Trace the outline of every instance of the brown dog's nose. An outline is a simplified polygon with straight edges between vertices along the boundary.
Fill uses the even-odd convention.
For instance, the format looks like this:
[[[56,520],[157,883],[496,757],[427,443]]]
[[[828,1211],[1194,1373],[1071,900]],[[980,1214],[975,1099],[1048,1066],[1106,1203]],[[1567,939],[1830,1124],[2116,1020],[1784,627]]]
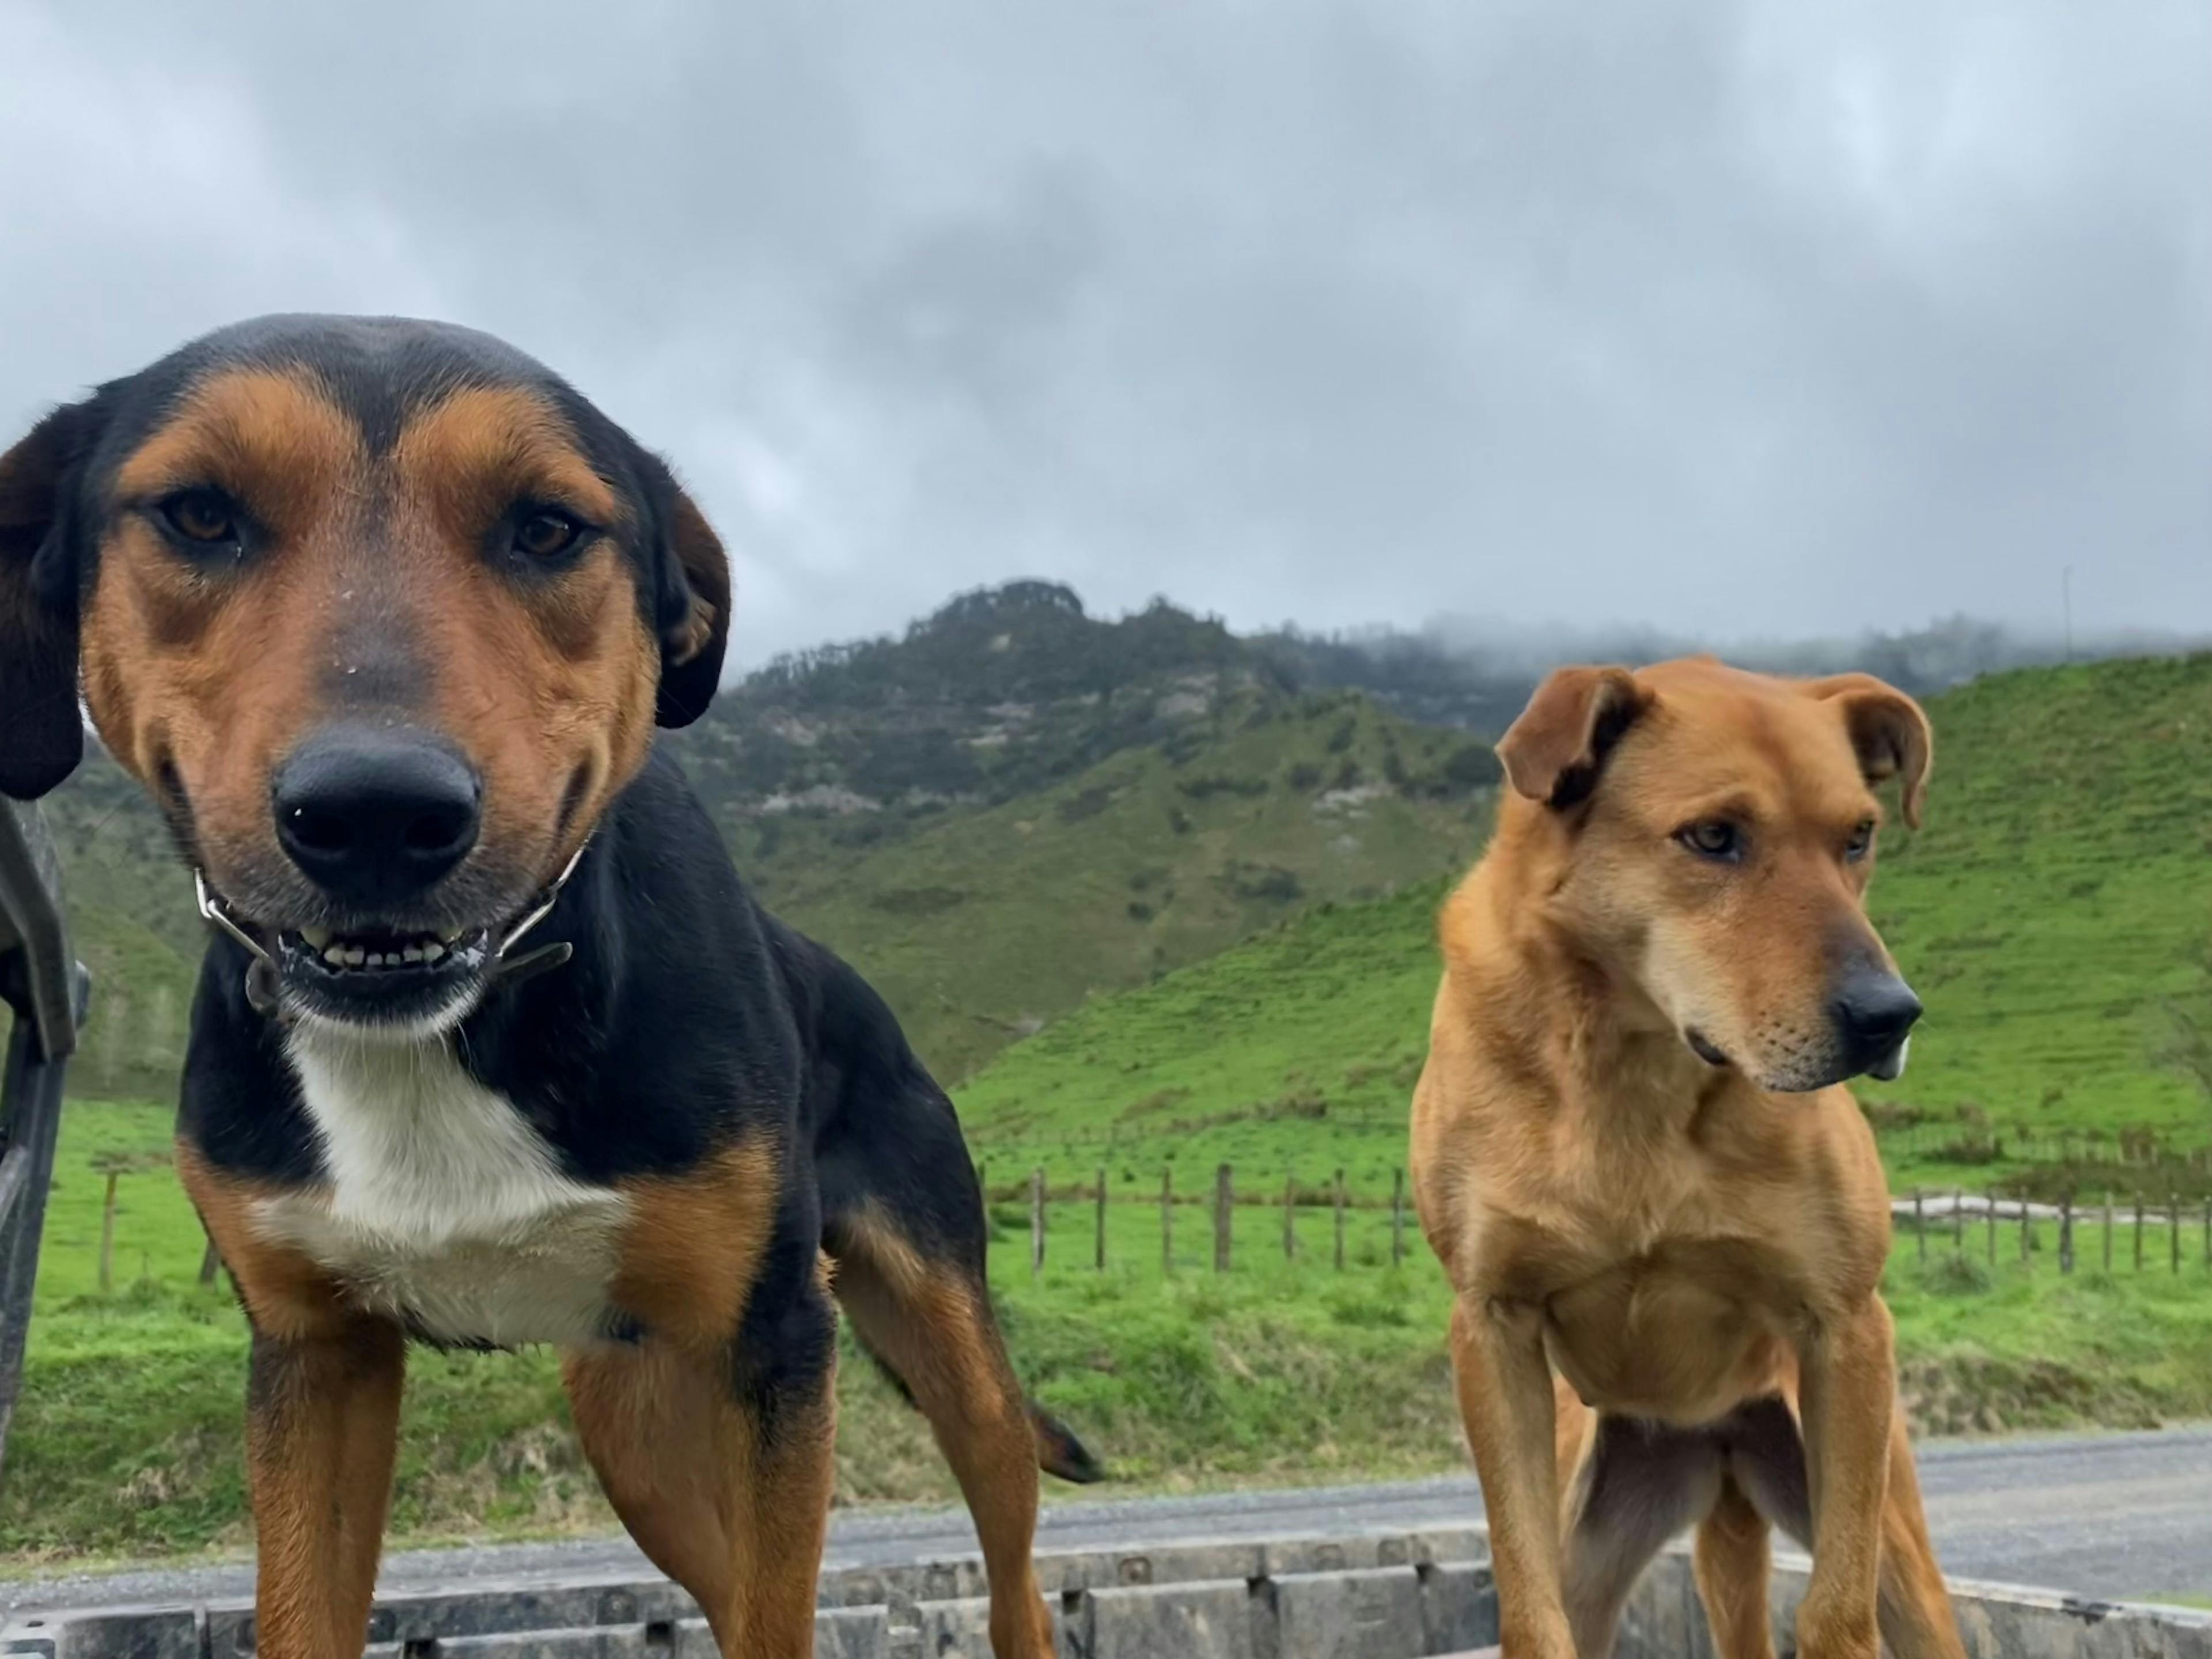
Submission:
[[[1922,1003],[1907,984],[1893,972],[1863,969],[1846,977],[1838,988],[1831,1008],[1850,1073],[1855,1075],[1894,1052],[1924,1011]]]
[[[372,911],[398,905],[426,891],[464,859],[476,843],[480,823],[481,782],[474,770],[450,745],[422,732],[343,726],[317,732],[279,767],[271,790],[277,837],[293,862],[331,897],[347,906]]]

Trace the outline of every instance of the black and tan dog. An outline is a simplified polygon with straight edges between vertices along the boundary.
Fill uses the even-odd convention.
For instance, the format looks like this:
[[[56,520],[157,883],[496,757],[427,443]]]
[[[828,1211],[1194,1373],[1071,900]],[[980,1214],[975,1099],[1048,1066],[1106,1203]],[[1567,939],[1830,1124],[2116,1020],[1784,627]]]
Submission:
[[[811,1652],[815,1585],[832,1481],[836,1299],[930,1422],[974,1512],[993,1588],[992,1638],[1000,1659],[1045,1659],[1051,1627],[1030,1562],[1040,1466],[1074,1480],[1097,1473],[1079,1443],[1024,1400],[1008,1366],[985,1287],[983,1204],[952,1108],[860,978],[750,902],[703,811],[652,733],[696,719],[714,692],[728,619],[730,575],[717,538],[663,465],[536,362],[482,334],[412,321],[284,316],[229,328],[49,416],[0,460],[0,791],[32,798],[61,781],[81,752],[80,695],[106,744],[166,811],[216,924],[193,1016],[179,1130],[179,1167],[251,1316],[247,1448],[259,1545],[258,1650],[274,1659],[361,1653],[387,1502],[406,1345],[558,1344],[583,1446],[632,1535],[702,1607],[726,1654],[773,1659]]]

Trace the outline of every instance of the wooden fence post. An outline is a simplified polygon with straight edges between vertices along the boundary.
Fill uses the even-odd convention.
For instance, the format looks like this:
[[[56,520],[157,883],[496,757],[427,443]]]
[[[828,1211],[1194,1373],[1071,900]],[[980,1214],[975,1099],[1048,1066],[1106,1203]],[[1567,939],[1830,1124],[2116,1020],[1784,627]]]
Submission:
[[[2173,1273],[2178,1274],[2181,1272],[2182,1255],[2180,1228],[2181,1218],[2178,1194],[2169,1197],[2169,1217],[2171,1237],[2171,1267]]]
[[[1394,1190],[1392,1206],[1392,1257],[1394,1267],[1401,1264],[1404,1257],[1404,1209],[1405,1171],[1401,1167],[1394,1172]]]
[[[220,1263],[219,1255],[212,1237],[209,1236],[198,1272],[198,1282],[203,1287],[213,1285],[216,1282]]]
[[[1295,1173],[1286,1174],[1283,1212],[1283,1247],[1285,1261],[1294,1261],[1297,1251],[1297,1240],[1295,1231],[1295,1208],[1297,1188]]]
[[[1107,1171],[1102,1168],[1097,1170],[1096,1194],[1096,1233],[1095,1270],[1103,1273],[1107,1264],[1107,1244],[1108,1200]]]
[[[2109,1188],[2105,1196],[2102,1262],[2104,1272],[2109,1275],[2113,1269],[2113,1238],[2116,1223],[2112,1194]]]
[[[102,1295],[110,1292],[112,1287],[112,1253],[119,1176],[119,1171],[111,1168],[106,1173],[98,1265],[98,1287]]]
[[[1164,1166],[1161,1194],[1162,1256],[1164,1277],[1171,1276],[1174,1269],[1173,1224],[1173,1167],[1171,1164]]]
[[[1031,1182],[1031,1264],[1033,1279],[1040,1276],[1046,1255],[1046,1186],[1044,1171],[1039,1167],[1033,1170]]]
[[[1997,1200],[1996,1189],[1993,1185],[1985,1188],[1985,1216],[1987,1237],[1987,1264],[1993,1269],[1996,1266],[1997,1254]]]
[[[1336,1271],[1342,1272],[1346,1265],[1346,1172],[1340,1168],[1335,1171],[1334,1187],[1334,1267]]]
[[[1214,1264],[1217,1273],[1229,1273],[1231,1264],[1233,1181],[1231,1166],[1224,1162],[1218,1167],[1215,1198],[1215,1216]]]
[[[1954,1188],[1954,1195],[1953,1227],[1954,1254],[1963,1254],[1964,1227],[1963,1188]]]
[[[2062,1275],[2069,1275],[2074,1272],[2075,1256],[2071,1192],[2062,1195],[2061,1205],[2059,1244],[2059,1266]]]
[[[1913,1194],[1913,1206],[1918,1261],[1924,1266],[1926,1259],[1926,1236],[1923,1194],[1917,1186]]]
[[[2024,1194],[2021,1200],[2020,1216],[2021,1224],[2021,1258],[2024,1265],[2029,1263],[2031,1255],[2032,1235],[2031,1214],[2029,1200]]]
[[[2144,1204],[2139,1189],[2135,1200],[2134,1267],[2139,1273],[2144,1267]]]

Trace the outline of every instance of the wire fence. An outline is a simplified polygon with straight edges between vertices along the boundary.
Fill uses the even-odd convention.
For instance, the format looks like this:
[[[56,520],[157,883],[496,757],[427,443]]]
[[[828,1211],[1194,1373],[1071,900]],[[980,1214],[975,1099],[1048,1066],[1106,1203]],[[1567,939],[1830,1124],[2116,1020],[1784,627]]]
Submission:
[[[1240,1190],[1233,1164],[1218,1164],[1210,1186],[1194,1192],[1178,1191],[1174,1164],[1164,1165],[1158,1195],[1143,1199],[1115,1196],[1103,1167],[1087,1182],[1054,1184],[1041,1166],[1033,1170],[1026,1182],[994,1188],[983,1170],[986,1197],[995,1211],[1012,1202],[1027,1206],[1029,1261],[1033,1276],[1042,1274],[1054,1232],[1053,1212],[1091,1213],[1091,1225],[1079,1233],[1073,1247],[1081,1249],[1086,1232],[1093,1266],[1103,1273],[1112,1257],[1115,1229],[1109,1226],[1109,1211],[1156,1206],[1158,1216],[1158,1261],[1164,1274],[1189,1264],[1178,1256],[1179,1242],[1194,1227],[1210,1245],[1212,1271],[1229,1273],[1239,1260],[1237,1212],[1280,1208],[1280,1255],[1291,1262],[1308,1257],[1315,1246],[1298,1224],[1302,1214],[1322,1211],[1334,1220],[1325,1243],[1334,1265],[1340,1272],[1356,1263],[1350,1245],[1354,1216],[1387,1212],[1389,1265],[1401,1266],[1419,1241],[1404,1171],[1396,1171],[1390,1195],[1355,1195],[1341,1168],[1327,1183],[1312,1187],[1287,1173],[1279,1190]],[[1356,1265],[1366,1265],[1363,1251]]]
[[[2106,1274],[2130,1264],[2136,1273],[2163,1266],[2177,1275],[2191,1261],[2212,1272],[2212,1198],[2191,1206],[2171,1195],[2163,1203],[2148,1200],[2140,1192],[2125,1200],[2107,1190],[2100,1200],[2079,1204],[2069,1194],[2054,1205],[2002,1197],[1993,1189],[1977,1194],[1956,1188],[1946,1194],[1917,1190],[1893,1205],[1920,1263],[1928,1262],[1931,1241],[1960,1257],[1978,1244],[1991,1268],[2016,1244],[2019,1261],[2027,1264],[2047,1249],[2055,1251],[2058,1272],[2071,1275],[2085,1250]]]
[[[1042,1277],[1049,1252],[1086,1251],[1091,1267],[1103,1273],[1131,1248],[1129,1228],[1109,1221],[1139,1206],[1158,1208],[1160,1269],[1170,1274],[1194,1265],[1177,1247],[1193,1228],[1211,1243],[1211,1270],[1227,1274],[1251,1259],[1254,1230],[1236,1225],[1239,1212],[1280,1209],[1279,1249],[1285,1261],[1310,1261],[1319,1249],[1339,1272],[1356,1264],[1346,1245],[1355,1217],[1387,1217],[1389,1264],[1400,1266],[1420,1243],[1403,1170],[1395,1173],[1390,1192],[1354,1193],[1341,1169],[1317,1186],[1287,1172],[1280,1184],[1240,1183],[1235,1165],[1217,1164],[1211,1182],[1193,1190],[1178,1188],[1175,1166],[1164,1166],[1157,1196],[1116,1194],[1103,1167],[1077,1181],[1055,1182],[1041,1165],[1017,1182],[984,1185],[994,1214],[1003,1218],[1010,1206],[1025,1212],[1028,1266],[1032,1277]],[[2191,1204],[2172,1194],[2161,1200],[2109,1191],[2087,1202],[2067,1194],[2056,1204],[1955,1187],[1944,1192],[1919,1189],[1893,1199],[1893,1249],[1911,1250],[1925,1264],[1932,1249],[1984,1255],[1990,1267],[2012,1252],[2025,1264],[2055,1253],[2058,1272],[2069,1275],[2084,1259],[2106,1271],[2200,1268],[2212,1273],[2212,1196]],[[1316,1212],[1325,1218],[1318,1246],[1312,1234]]]
[[[1017,1181],[992,1182],[988,1164],[979,1166],[998,1249],[1023,1249],[1030,1277],[1042,1278],[1049,1255],[1057,1267],[1157,1267],[1163,1275],[1207,1271],[1224,1274],[1280,1261],[1347,1273],[1401,1265],[1425,1250],[1404,1170],[1394,1170],[1389,1188],[1358,1189],[1341,1168],[1317,1183],[1287,1170],[1280,1178],[1255,1179],[1224,1162],[1195,1182],[1166,1164],[1155,1189],[1132,1192],[1126,1172],[1118,1189],[1104,1167],[1058,1182],[1041,1165]],[[1941,1265],[1944,1255],[2031,1265],[2053,1258],[2057,1272],[2212,1272],[2212,1200],[2112,1190],[2046,1202],[1990,1188],[1917,1188],[1892,1199],[1894,1254]],[[88,1165],[104,1184],[98,1231],[96,1284],[104,1294],[113,1290],[117,1250],[131,1246],[118,1220],[120,1188],[153,1176],[172,1181],[166,1154],[102,1155]],[[213,1244],[196,1234],[198,1283],[213,1285],[221,1267]]]

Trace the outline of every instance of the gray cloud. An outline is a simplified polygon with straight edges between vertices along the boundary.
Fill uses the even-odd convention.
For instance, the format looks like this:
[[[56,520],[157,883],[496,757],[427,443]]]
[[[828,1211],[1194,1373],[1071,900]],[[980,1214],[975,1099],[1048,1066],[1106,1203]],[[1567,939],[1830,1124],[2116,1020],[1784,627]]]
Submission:
[[[495,330],[548,360],[679,464],[739,558],[740,656],[897,624],[956,588],[1021,573],[1063,576],[1108,608],[1164,592],[1244,623],[1411,622],[1444,612],[1767,636],[1900,625],[1961,609],[2031,624],[2051,619],[2067,563],[2082,626],[2212,627],[2212,23],[2197,0],[1642,5],[1192,3],[1154,7],[749,4],[175,8],[143,0],[0,0],[0,415],[8,423],[218,322],[271,308],[440,313]]]

